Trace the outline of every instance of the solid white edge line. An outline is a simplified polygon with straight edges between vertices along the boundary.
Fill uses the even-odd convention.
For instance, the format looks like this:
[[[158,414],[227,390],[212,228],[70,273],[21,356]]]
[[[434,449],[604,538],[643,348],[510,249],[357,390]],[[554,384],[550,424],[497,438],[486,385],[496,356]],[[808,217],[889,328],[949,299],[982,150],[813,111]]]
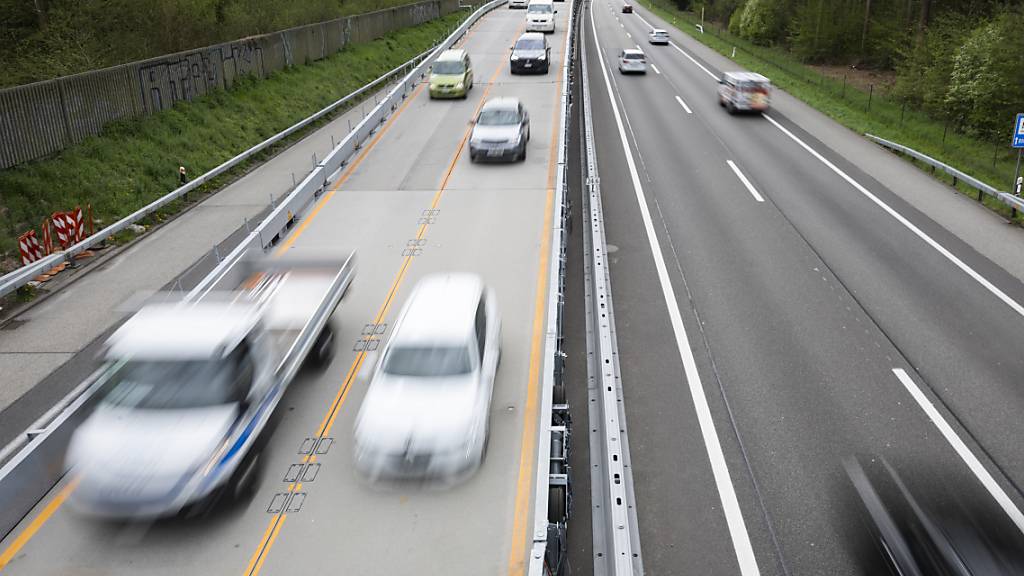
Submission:
[[[731,159],[726,162],[747,189],[757,202],[764,202],[764,199]]]
[[[688,114],[692,114],[693,112],[681,98],[680,96],[676,95],[675,98],[677,102],[681,105]]]
[[[903,368],[894,368],[892,371],[942,434],[955,451],[1020,531],[1024,534],[1024,515],[1016,506],[1010,498],[957,434],[933,404]]]
[[[697,66],[711,77],[717,82],[719,81],[719,77],[713,73],[691,56],[674,42],[670,41],[670,45],[682,54]]]
[[[688,338],[647,203],[640,179],[626,135],[621,114],[615,99],[597,32],[593,9],[590,10],[591,26],[602,73],[637,200],[670,319],[679,355],[683,363],[686,379],[691,395],[725,517],[742,576],[759,576],[760,572],[722,449]]]
[[[786,135],[886,212],[972,278],[1021,316],[1024,317],[1024,307],[1013,299],[935,240],[847,174],[767,114],[762,115]]]
[[[659,69],[652,63],[650,66],[656,73],[660,75],[661,73]]]

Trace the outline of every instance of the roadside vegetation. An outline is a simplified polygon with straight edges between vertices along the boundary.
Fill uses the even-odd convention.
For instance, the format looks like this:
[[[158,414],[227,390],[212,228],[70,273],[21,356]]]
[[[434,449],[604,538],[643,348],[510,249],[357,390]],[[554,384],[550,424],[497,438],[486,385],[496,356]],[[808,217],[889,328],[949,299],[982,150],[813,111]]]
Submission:
[[[1015,113],[1024,111],[1024,94],[1020,80],[1024,77],[1024,37],[1014,31],[1024,28],[1024,5],[990,0],[711,0],[703,3],[686,0],[639,0],[691,36],[747,68],[767,75],[775,84],[858,133],[870,133],[914,148],[1007,192],[1011,188],[1017,155],[1009,146]],[[985,204],[1009,217],[1010,209],[985,197]],[[959,183],[959,190],[974,197],[977,191]],[[697,30],[703,8],[705,34]]]
[[[36,227],[50,212],[92,204],[94,217],[107,224],[141,207],[178,186],[177,166],[185,165],[191,179],[308,116],[433,46],[468,16],[468,11],[459,11],[445,17],[393,33],[369,43],[353,45],[322,61],[280,72],[264,80],[243,79],[230,91],[215,91],[195,101],[180,103],[171,110],[134,120],[111,124],[100,134],[44,160],[27,163],[0,172],[0,250],[3,254],[3,271],[18,266],[16,238],[22,232]],[[192,195],[192,200],[214,190],[247,169],[244,165]],[[318,127],[313,125],[250,163],[259,162]],[[183,202],[177,202],[152,218],[156,222],[185,207]]]
[[[0,58],[3,62],[0,87],[17,85],[115,65],[307,24],[408,4],[414,0],[214,0],[0,0]]]

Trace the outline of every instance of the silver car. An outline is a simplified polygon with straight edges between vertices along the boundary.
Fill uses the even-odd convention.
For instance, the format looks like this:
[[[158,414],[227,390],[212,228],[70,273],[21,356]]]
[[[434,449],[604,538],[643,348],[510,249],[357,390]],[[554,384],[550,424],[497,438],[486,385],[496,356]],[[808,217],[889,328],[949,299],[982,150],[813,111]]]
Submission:
[[[660,45],[668,45],[670,40],[668,32],[662,29],[652,29],[649,33],[649,43],[653,45],[657,44]]]
[[[486,102],[475,120],[469,143],[471,162],[486,160],[526,160],[527,144],[530,138],[529,114],[517,98],[496,98]]]
[[[621,51],[618,60],[618,67],[621,74],[634,73],[645,74],[647,70],[646,58],[643,52],[638,49],[626,49]]]
[[[482,464],[488,441],[490,404],[500,353],[500,320],[494,295],[477,276],[470,274],[439,274],[425,277],[418,283],[401,312],[390,340],[372,370],[372,377],[358,416],[355,431],[355,468],[369,480],[428,480],[446,483],[466,478]]]

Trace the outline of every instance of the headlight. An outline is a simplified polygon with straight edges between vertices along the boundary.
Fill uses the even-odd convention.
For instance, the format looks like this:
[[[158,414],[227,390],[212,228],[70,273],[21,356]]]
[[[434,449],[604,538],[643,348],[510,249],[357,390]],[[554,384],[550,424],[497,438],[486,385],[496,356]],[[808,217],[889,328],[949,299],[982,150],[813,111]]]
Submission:
[[[513,61],[517,61],[519,60],[519,56],[514,54],[511,56],[511,60]]]
[[[541,54],[538,58],[538,60],[546,60],[546,56],[545,54]]]
[[[460,90],[464,88],[464,82],[458,82],[456,85],[456,89],[458,89]]]

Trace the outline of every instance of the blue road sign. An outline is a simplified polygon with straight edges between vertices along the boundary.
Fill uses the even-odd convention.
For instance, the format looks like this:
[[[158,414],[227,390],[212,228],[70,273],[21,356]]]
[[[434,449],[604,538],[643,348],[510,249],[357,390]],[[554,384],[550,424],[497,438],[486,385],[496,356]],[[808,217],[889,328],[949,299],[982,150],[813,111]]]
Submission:
[[[1018,113],[1016,117],[1013,134],[1012,147],[1017,148],[1024,148],[1024,113]]]

